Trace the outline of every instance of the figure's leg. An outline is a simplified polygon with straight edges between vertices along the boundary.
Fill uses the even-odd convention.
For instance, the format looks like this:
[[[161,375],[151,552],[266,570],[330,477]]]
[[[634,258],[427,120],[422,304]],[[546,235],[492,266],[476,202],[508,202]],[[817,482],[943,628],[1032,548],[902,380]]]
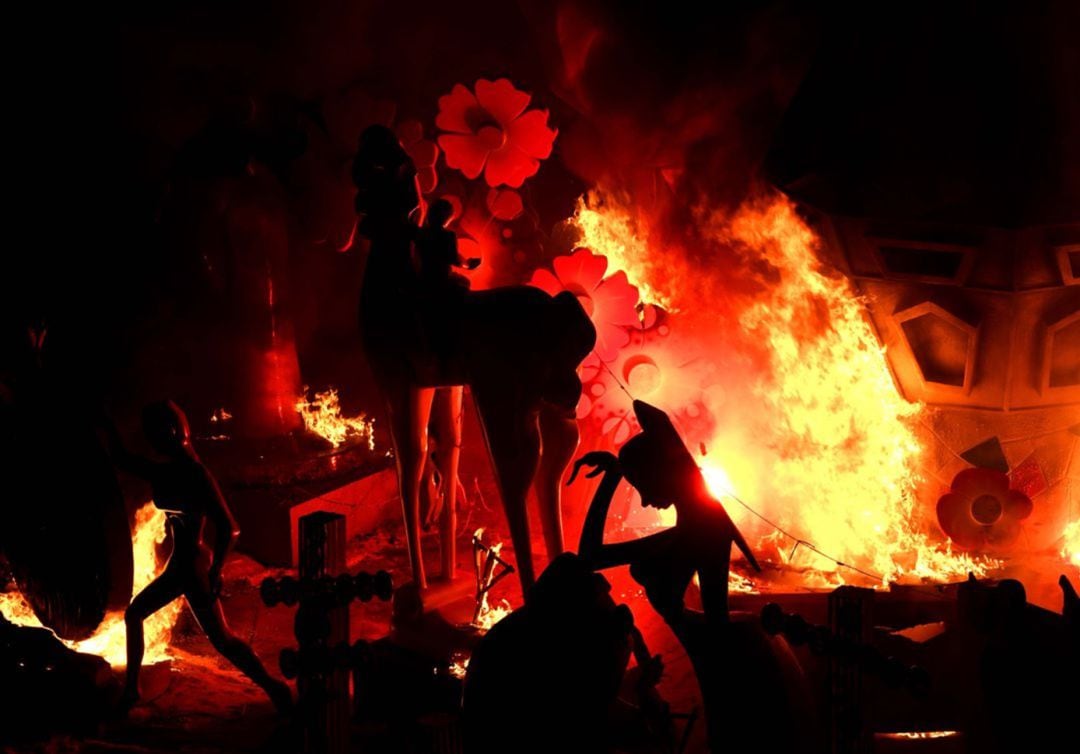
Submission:
[[[420,489],[427,453],[427,432],[434,392],[433,388],[401,387],[388,400],[399,483],[410,563],[414,580],[420,588],[427,588],[421,548],[420,505]]]
[[[562,410],[549,406],[542,406],[539,415],[539,426],[542,445],[540,462],[535,481],[535,487],[549,562],[565,551],[561,505],[562,478],[577,449],[580,437],[576,419]]]
[[[138,682],[145,648],[143,625],[144,620],[181,596],[183,592],[182,585],[174,570],[167,568],[162,574],[143,589],[132,601],[125,612],[126,648],[127,657],[126,682],[124,693],[124,704],[130,705],[139,699]]]
[[[292,706],[292,696],[288,685],[283,681],[272,677],[249,645],[231,632],[226,621],[220,601],[200,592],[186,594],[192,612],[213,646],[238,669],[264,690],[279,712],[288,712]]]
[[[531,403],[522,399],[515,386],[494,384],[483,387],[473,384],[473,393],[480,415],[496,478],[499,485],[516,558],[519,577],[524,592],[535,582],[527,507],[527,493],[535,475],[539,460],[540,443],[536,412]]]
[[[452,386],[440,390],[435,413],[435,418],[439,443],[436,452],[436,463],[442,478],[442,507],[439,520],[443,578],[453,580],[456,575],[456,543],[458,475],[461,447],[464,387]]]

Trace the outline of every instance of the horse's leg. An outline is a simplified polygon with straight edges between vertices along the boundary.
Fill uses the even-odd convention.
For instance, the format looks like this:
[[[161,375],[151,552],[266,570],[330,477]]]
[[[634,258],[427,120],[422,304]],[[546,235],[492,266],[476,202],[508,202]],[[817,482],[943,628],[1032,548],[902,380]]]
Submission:
[[[504,384],[480,386],[473,383],[473,395],[477,405],[500,491],[516,557],[519,577],[523,591],[527,591],[535,581],[528,516],[526,505],[528,489],[535,475],[539,459],[540,442],[535,405],[523,400],[516,386]]]
[[[435,462],[442,478],[442,507],[439,517],[440,538],[442,558],[442,574],[445,579],[452,580],[456,577],[456,544],[458,473],[461,450],[464,387],[452,386],[438,390],[435,404],[434,419],[438,441],[435,453]]]
[[[561,497],[562,477],[578,446],[580,436],[576,419],[562,410],[549,405],[541,407],[539,414],[539,426],[541,441],[541,457],[534,484],[539,506],[539,511],[549,562],[565,551],[561,510]]]
[[[400,387],[387,397],[391,422],[391,433],[393,438],[409,558],[414,581],[422,589],[427,587],[421,548],[420,527],[420,488],[427,452],[427,440],[428,424],[434,392],[433,388]]]

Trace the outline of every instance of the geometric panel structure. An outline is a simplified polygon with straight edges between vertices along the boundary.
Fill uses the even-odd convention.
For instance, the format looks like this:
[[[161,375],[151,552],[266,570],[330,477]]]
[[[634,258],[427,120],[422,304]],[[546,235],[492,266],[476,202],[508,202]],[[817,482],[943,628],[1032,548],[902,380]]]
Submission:
[[[1051,388],[1073,387],[1080,386],[1080,310],[1047,327],[1044,369],[1044,387]]]
[[[967,389],[970,384],[976,345],[977,328],[960,319],[932,302],[925,302],[893,315],[899,324],[912,354],[926,383]]]

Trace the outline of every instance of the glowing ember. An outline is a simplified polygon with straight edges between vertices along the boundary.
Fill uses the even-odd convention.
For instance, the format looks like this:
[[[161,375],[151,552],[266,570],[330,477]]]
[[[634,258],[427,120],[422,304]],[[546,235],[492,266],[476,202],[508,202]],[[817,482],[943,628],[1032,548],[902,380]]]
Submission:
[[[724,259],[738,259],[739,268],[708,277],[693,269],[690,255],[668,248],[651,248],[647,222],[610,199],[591,196],[579,206],[575,221],[589,249],[608,257],[611,274],[622,267],[646,300],[678,306],[681,300],[694,300],[696,308],[671,316],[671,329],[693,331],[685,363],[706,354],[721,364],[715,380],[702,386],[704,413],[685,403],[691,391],[659,389],[648,399],[672,413],[691,446],[711,449],[701,466],[718,499],[735,492],[760,514],[804,542],[802,547],[734,502],[724,506],[762,553],[821,586],[866,579],[836,560],[872,573],[883,582],[985,575],[992,562],[959,554],[933,542],[916,511],[915,487],[922,448],[913,428],[923,408],[904,399],[897,390],[883,352],[847,279],[824,272],[817,254],[819,240],[783,196],[746,203],[734,213],[698,210],[700,243]]]
[[[230,421],[234,416],[224,408],[220,408],[213,412],[210,418],[211,423],[225,422]]]
[[[895,732],[878,734],[881,738],[901,740],[920,740],[953,738],[960,734],[956,731],[906,731],[904,732]]]
[[[366,439],[369,449],[374,449],[374,420],[362,414],[350,418],[342,415],[337,389],[332,388],[315,394],[314,399],[309,401],[307,397],[307,387],[295,405],[296,410],[300,413],[306,430],[322,437],[336,448],[351,437]]]
[[[463,653],[459,652],[454,652],[448,667],[448,671],[451,676],[462,681],[466,676],[469,663],[471,658]]]
[[[164,542],[166,534],[166,515],[151,503],[146,503],[136,512],[133,542],[134,573],[133,597],[164,570],[166,559],[158,559],[157,546]],[[64,641],[66,645],[77,651],[100,656],[116,668],[126,665],[126,635],[123,612],[115,611],[108,613],[93,636],[81,641]],[[170,659],[169,642],[172,630],[183,604],[181,600],[176,600],[157,612],[144,622],[145,651],[144,662],[150,664]],[[9,620],[18,625],[41,627],[41,624],[20,593],[0,594],[0,612]]]
[[[500,621],[512,612],[512,608],[507,600],[500,600],[494,604],[488,604],[485,596],[485,601],[481,613],[480,618],[474,625],[479,629],[487,630]]]
[[[1080,518],[1069,523],[1066,527],[1063,533],[1063,546],[1061,552],[1062,557],[1074,565],[1080,566]]]
[[[486,631],[512,612],[509,602],[504,599],[493,605],[489,603],[487,591],[483,595],[478,618],[472,623],[475,627]],[[502,543],[496,543],[490,547],[489,553],[497,558],[502,548]],[[474,533],[474,540],[483,538],[483,527]]]

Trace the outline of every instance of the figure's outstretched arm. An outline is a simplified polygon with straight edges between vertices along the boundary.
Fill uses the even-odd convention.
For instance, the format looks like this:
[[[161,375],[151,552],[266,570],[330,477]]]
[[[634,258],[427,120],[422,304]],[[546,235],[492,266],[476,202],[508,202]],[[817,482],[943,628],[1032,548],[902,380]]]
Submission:
[[[603,473],[603,477],[587,513],[578,547],[579,556],[588,562],[592,568],[599,570],[630,563],[636,560],[651,556],[662,542],[671,536],[669,532],[661,532],[636,540],[611,544],[603,543],[603,533],[609,509],[615,492],[623,478],[617,458],[608,451],[595,451],[587,454],[576,461],[568,484],[573,482],[582,466],[587,465],[595,468],[585,476],[591,478]]]
[[[153,475],[157,464],[151,460],[130,452],[125,446],[121,437],[115,425],[110,419],[103,417],[98,422],[98,426],[104,434],[108,453],[117,468],[149,481]]]
[[[215,538],[213,550],[213,560],[209,571],[210,585],[215,594],[219,591],[222,570],[225,562],[240,533],[237,523],[226,502],[214,477],[204,469],[207,499],[207,512],[214,525],[215,531]]]

